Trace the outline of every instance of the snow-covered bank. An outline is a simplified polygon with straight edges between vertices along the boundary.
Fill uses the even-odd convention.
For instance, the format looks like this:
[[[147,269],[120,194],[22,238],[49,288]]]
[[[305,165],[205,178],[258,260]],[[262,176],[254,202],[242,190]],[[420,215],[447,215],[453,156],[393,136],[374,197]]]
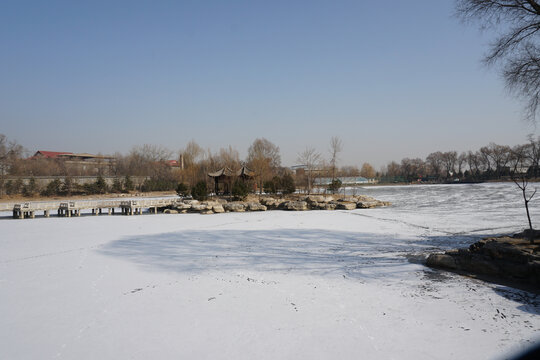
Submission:
[[[0,358],[74,358],[78,359],[149,358],[257,358],[476,359],[497,358],[540,337],[540,299],[532,294],[428,269],[421,265],[408,262],[405,255],[464,244],[483,234],[499,230],[476,231],[473,237],[466,231],[492,227],[492,217],[499,218],[498,226],[516,227],[520,224],[512,211],[504,216],[491,199],[494,211],[484,222],[472,225],[467,222],[474,214],[463,212],[460,229],[452,233],[458,213],[445,218],[443,211],[433,207],[430,215],[421,211],[406,211],[399,205],[374,210],[246,213],[234,213],[200,216],[195,214],[34,219],[26,221],[0,219]],[[434,201],[447,206],[449,202],[431,195]]]

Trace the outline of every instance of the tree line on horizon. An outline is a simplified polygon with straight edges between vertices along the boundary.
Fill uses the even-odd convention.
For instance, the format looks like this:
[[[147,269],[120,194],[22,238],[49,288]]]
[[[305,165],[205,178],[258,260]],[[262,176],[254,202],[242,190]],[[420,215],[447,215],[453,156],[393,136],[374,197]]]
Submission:
[[[527,143],[518,145],[513,147],[491,143],[475,151],[458,152],[452,151],[443,152],[439,151],[429,154],[425,159],[417,158],[404,158],[400,162],[392,161],[381,170],[380,177],[380,182],[431,182],[435,183],[452,181],[469,182],[496,180],[510,180],[515,176],[525,175],[529,178],[535,178],[540,176],[540,137],[536,138],[529,136]]]
[[[237,150],[231,146],[220,149],[216,152],[202,147],[193,139],[175,155],[173,151],[159,145],[149,145],[135,146],[126,154],[117,153],[112,156],[113,161],[108,161],[98,158],[83,168],[70,166],[70,162],[57,158],[43,158],[29,157],[28,151],[15,141],[9,141],[5,135],[0,134],[0,196],[22,194],[26,196],[32,196],[39,193],[44,196],[82,194],[96,194],[109,192],[150,191],[168,191],[178,189],[179,185],[183,193],[189,193],[197,184],[204,183],[209,192],[214,186],[208,174],[222,168],[237,170],[244,166],[250,169],[255,175],[251,183],[247,185],[247,191],[278,193],[294,192],[297,187],[303,187],[305,180],[303,176],[298,176],[290,169],[281,165],[280,148],[265,138],[258,138],[249,146],[246,159],[241,159]],[[325,166],[331,176],[359,174],[359,170],[352,167],[338,168],[338,156],[342,149],[341,139],[334,137],[331,141],[331,155],[328,162],[317,163],[317,166]],[[81,176],[97,177],[96,183],[79,185],[72,179]],[[39,177],[59,177],[40,189],[34,178]],[[114,177],[114,183],[108,186],[103,177]],[[135,183],[134,178],[144,178],[143,183]],[[313,154],[317,160],[323,159],[320,154]],[[24,184],[21,177],[32,178]],[[176,166],[171,166],[171,159],[177,160]],[[299,154],[299,160],[304,159]]]
[[[336,191],[340,188],[339,178],[360,176],[383,183],[439,182],[505,180],[517,173],[525,173],[530,177],[540,176],[540,138],[529,137],[527,143],[512,147],[491,143],[477,150],[458,153],[457,151],[433,152],[425,158],[403,158],[400,162],[392,161],[377,171],[367,161],[360,169],[356,166],[339,166],[339,156],[343,149],[342,141],[337,137],[331,137],[327,158],[312,147],[307,147],[297,155],[297,162],[303,167],[301,172],[294,172],[289,168],[281,166],[280,148],[265,138],[258,138],[249,146],[246,159],[241,159],[237,150],[232,145],[214,152],[201,146],[193,139],[175,154],[163,146],[147,144],[133,147],[127,154],[115,154],[112,161],[105,163],[98,159],[95,165],[83,171],[70,169],[66,162],[58,159],[43,159],[29,158],[21,145],[0,134],[0,196],[21,194],[30,196],[40,193],[46,196],[80,194],[116,193],[134,191],[165,191],[176,190],[181,183],[183,193],[188,193],[199,183],[205,183],[209,193],[214,184],[207,174],[222,168],[236,170],[245,166],[255,173],[254,179],[247,187],[247,191],[276,193],[298,189],[310,193],[317,179],[323,177],[332,179],[331,190]],[[24,184],[20,178],[38,176],[60,177],[40,189],[33,180]],[[92,184],[79,185],[72,179],[78,176],[94,176],[98,179]],[[106,176],[114,177],[114,182],[109,185],[102,179]],[[178,165],[171,167],[170,159],[174,157]],[[141,183],[134,182],[134,178],[144,178]]]

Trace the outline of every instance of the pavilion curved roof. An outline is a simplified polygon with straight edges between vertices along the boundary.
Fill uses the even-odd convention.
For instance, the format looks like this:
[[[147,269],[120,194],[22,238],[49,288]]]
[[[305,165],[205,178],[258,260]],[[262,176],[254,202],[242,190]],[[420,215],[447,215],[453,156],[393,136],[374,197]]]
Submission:
[[[220,177],[252,177],[256,174],[252,171],[243,165],[239,170],[235,171],[234,171],[227,167],[225,167],[214,172],[208,174],[209,177],[217,178]]]

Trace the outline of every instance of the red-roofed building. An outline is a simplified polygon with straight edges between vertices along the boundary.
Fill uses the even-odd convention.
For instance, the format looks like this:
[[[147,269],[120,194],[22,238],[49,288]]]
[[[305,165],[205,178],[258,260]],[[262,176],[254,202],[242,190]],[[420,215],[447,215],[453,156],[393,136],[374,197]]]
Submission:
[[[166,163],[171,167],[179,167],[179,162],[176,160],[167,160]]]
[[[37,158],[54,159],[58,158],[59,155],[70,155],[74,153],[70,152],[63,152],[43,151],[38,151],[31,157],[33,158]]]

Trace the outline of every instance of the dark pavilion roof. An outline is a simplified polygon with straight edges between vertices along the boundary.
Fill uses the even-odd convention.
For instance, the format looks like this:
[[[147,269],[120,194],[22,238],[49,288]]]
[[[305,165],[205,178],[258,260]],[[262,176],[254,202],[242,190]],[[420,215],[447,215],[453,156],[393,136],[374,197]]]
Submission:
[[[248,169],[248,168],[244,166],[239,169],[240,170],[234,171],[227,167],[225,167],[215,172],[209,173],[208,172],[208,176],[215,178],[222,177],[242,177],[240,176],[248,177],[252,177],[254,176],[254,172]]]

